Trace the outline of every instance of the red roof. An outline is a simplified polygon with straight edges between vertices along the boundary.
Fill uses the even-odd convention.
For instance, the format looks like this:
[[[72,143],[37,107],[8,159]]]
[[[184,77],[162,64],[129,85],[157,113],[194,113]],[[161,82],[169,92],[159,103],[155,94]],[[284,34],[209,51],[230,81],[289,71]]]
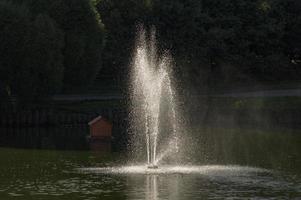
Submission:
[[[108,121],[100,115],[99,116],[90,121],[90,122],[87,124],[91,126],[93,124],[101,120],[103,120],[108,122],[110,121]]]
[[[102,119],[102,116],[99,116],[95,118],[87,124],[91,125],[95,123],[101,119]]]

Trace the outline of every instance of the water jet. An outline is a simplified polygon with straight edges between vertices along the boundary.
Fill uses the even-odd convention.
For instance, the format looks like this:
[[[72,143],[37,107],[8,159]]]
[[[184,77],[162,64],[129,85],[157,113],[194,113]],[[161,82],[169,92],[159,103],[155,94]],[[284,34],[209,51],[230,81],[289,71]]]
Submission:
[[[138,138],[145,138],[138,141],[136,136],[133,140],[141,146],[144,140],[146,145],[145,147],[147,164],[149,169],[157,169],[160,161],[172,152],[177,154],[179,142],[177,113],[175,97],[175,88],[172,83],[172,64],[170,56],[166,52],[160,55],[157,50],[154,30],[148,36],[142,28],[138,35],[136,47],[134,54],[131,75],[131,88],[130,88],[132,108],[131,125],[138,135]],[[165,123],[169,122],[169,132],[165,134],[163,139],[161,128],[162,121]],[[162,107],[167,108],[168,112],[162,116]]]

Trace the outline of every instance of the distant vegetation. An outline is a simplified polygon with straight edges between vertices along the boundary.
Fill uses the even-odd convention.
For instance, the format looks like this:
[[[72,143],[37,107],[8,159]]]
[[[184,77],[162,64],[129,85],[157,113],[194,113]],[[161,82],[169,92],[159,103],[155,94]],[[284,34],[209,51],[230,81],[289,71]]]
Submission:
[[[2,106],[12,93],[17,96],[17,100],[22,104],[27,104],[38,101],[51,94],[74,87],[79,87],[87,85],[94,79],[100,68],[102,51],[104,44],[104,28],[97,11],[93,2],[82,0],[74,0],[70,1],[60,0],[20,0],[8,1],[0,0],[0,99]]]
[[[125,78],[128,71],[137,28],[137,25],[142,24],[149,30],[153,25],[156,29],[160,49],[168,49],[174,58],[176,75],[186,86],[198,90],[219,85],[257,81],[266,82],[284,80],[301,80],[301,2],[296,0],[167,0],[0,0],[0,105],[6,106],[4,102],[13,94],[17,96],[19,101],[23,103],[34,102],[57,92],[89,85],[99,73],[109,75],[113,78],[120,77]]]
[[[108,40],[105,49],[104,66],[115,70],[115,73],[127,71],[137,23],[142,23],[149,27],[155,25],[160,47],[164,49],[169,49],[174,57],[178,76],[188,88],[202,89],[202,86],[214,87],[219,85],[257,81],[268,82],[286,80],[301,80],[301,2],[296,0],[184,0],[101,0],[97,7],[108,33]]]

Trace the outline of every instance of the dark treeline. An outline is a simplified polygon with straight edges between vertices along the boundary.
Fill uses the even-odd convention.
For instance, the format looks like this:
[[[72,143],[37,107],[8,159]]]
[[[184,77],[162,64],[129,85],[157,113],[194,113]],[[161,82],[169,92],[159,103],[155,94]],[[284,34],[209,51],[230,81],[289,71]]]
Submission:
[[[160,46],[164,49],[170,50],[174,58],[178,76],[185,84],[187,88],[203,89],[207,86],[214,87],[221,85],[232,85],[238,83],[267,82],[293,80],[300,80],[301,70],[300,66],[301,44],[301,2],[296,0],[184,0],[101,0],[97,7],[108,33],[107,44],[105,48],[104,65],[115,73],[127,71],[133,46],[137,24],[142,23],[147,27],[155,26]]]
[[[2,107],[12,95],[16,96],[18,104],[26,104],[35,103],[54,93],[76,87],[81,87],[89,84],[94,79],[100,68],[102,50],[104,45],[104,28],[99,15],[95,8],[95,2],[86,0],[74,0],[70,1],[60,0],[0,0],[0,92]]]
[[[264,82],[300,80],[301,70],[301,1],[295,0],[149,0],[0,0],[0,96],[2,104],[13,94],[22,102],[32,102],[53,93],[89,85],[97,77],[106,74],[113,78],[120,77],[125,79],[129,68],[137,27],[141,23],[148,29],[155,26],[160,49],[168,49],[174,58],[177,77],[189,88],[194,88],[198,91],[204,88],[230,84],[245,83],[255,81]]]

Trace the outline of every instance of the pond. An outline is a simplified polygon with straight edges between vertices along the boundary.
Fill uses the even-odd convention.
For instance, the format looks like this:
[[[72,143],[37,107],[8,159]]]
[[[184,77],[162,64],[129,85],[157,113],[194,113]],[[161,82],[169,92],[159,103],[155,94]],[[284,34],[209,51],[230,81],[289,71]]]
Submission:
[[[157,169],[146,170],[142,163],[128,163],[129,157],[124,149],[111,148],[111,144],[103,143],[89,145],[84,138],[88,131],[84,128],[69,127],[61,129],[30,129],[14,131],[1,129],[0,168],[0,199],[20,199],[24,200],[35,199],[47,200],[58,199],[100,199],[104,200],[109,199],[144,199],[151,200],[170,199],[174,200],[209,199],[301,199],[301,133],[297,131],[290,131],[284,130],[270,131],[211,128],[196,128],[191,130],[194,139],[187,151],[187,157],[177,166],[171,167],[163,164]],[[21,137],[27,138],[26,145],[22,143]],[[30,135],[35,135],[34,139],[28,139]]]

